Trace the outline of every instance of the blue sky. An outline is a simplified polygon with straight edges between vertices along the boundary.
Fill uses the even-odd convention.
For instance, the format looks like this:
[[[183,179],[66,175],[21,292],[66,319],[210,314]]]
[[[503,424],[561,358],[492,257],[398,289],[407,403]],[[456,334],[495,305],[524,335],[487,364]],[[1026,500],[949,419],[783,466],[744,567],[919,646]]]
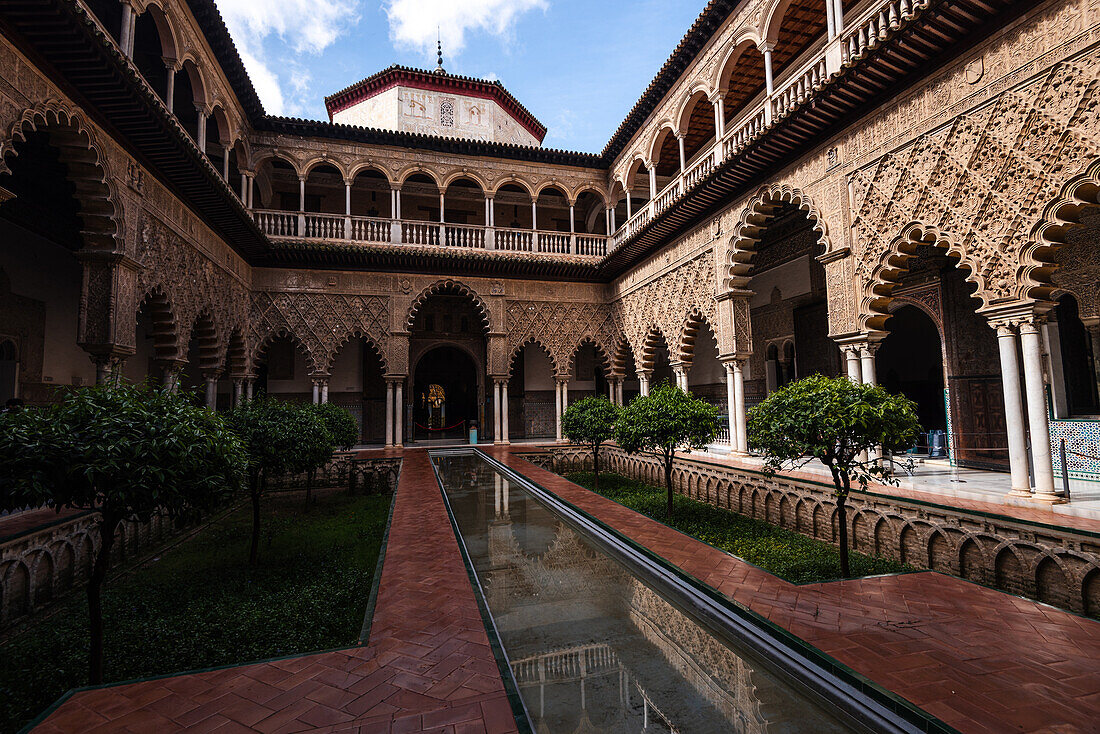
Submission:
[[[444,43],[445,67],[451,73],[498,80],[549,129],[544,146],[598,153],[704,6],[703,0],[373,0],[216,0],[268,113],[327,120],[322,98],[394,63],[434,69],[437,24]]]

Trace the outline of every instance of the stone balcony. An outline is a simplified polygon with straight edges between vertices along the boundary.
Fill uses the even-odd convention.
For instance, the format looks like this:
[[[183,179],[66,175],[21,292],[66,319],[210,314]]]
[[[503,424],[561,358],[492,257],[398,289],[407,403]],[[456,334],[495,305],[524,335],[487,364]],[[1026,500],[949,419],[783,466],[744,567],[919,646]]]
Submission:
[[[733,119],[723,125],[715,139],[658,191],[651,191],[651,197],[644,205],[629,213],[626,221],[616,227],[608,252],[614,252],[633,239],[654,219],[688,196],[725,162],[739,155],[763,135],[802,107],[816,103],[841,69],[856,63],[886,40],[891,33],[929,7],[930,0],[879,0],[867,3],[845,18],[846,28],[829,40],[822,40],[805,51],[797,62],[771,86],[770,92],[763,93],[739,111]]]
[[[272,239],[335,241],[355,243],[404,245],[513,252],[586,256],[596,259],[606,256],[608,236],[603,235],[431,222],[427,221],[270,210],[253,210],[253,217],[262,232]]]

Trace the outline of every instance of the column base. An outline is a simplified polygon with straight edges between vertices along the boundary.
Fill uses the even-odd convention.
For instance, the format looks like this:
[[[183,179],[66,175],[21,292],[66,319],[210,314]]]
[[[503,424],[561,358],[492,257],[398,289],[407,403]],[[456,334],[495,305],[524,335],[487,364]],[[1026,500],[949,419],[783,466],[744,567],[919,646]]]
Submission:
[[[1049,505],[1064,504],[1068,502],[1062,495],[1051,493],[1045,493],[1036,492],[1029,498],[1033,501]]]
[[[1005,495],[1008,497],[1015,497],[1031,499],[1032,498],[1032,494],[1030,489],[1024,489],[1014,488]]]

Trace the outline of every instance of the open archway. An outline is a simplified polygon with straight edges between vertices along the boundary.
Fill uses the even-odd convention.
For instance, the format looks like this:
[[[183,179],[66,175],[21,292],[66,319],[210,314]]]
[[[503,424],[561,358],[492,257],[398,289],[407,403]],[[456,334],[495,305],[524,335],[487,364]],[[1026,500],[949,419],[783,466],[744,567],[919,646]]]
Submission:
[[[901,305],[887,322],[889,333],[882,342],[876,358],[877,364],[876,371],[879,383],[890,392],[903,394],[916,403],[922,433],[947,430],[944,374],[941,338],[938,326],[928,314],[915,305]]]
[[[467,436],[472,424],[479,420],[478,367],[472,355],[464,349],[451,345],[442,345],[433,348],[420,357],[414,372],[412,396],[413,440],[463,439]]]

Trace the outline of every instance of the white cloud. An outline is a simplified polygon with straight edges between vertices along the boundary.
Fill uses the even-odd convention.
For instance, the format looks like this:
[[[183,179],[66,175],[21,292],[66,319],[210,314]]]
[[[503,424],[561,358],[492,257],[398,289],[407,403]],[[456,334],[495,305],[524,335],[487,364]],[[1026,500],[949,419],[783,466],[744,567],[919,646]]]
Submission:
[[[459,54],[465,46],[467,31],[478,30],[507,39],[519,15],[534,9],[546,9],[548,0],[386,0],[384,8],[389,20],[391,39],[396,46],[417,48],[427,54],[435,50],[437,29],[442,38],[444,54],[446,58]]]
[[[301,110],[306,103],[302,97],[308,86],[309,76],[298,61],[299,56],[320,54],[356,22],[358,14],[358,0],[215,0],[267,112],[275,114],[292,114]],[[277,37],[280,48],[277,58],[268,58],[264,43],[270,37]]]

